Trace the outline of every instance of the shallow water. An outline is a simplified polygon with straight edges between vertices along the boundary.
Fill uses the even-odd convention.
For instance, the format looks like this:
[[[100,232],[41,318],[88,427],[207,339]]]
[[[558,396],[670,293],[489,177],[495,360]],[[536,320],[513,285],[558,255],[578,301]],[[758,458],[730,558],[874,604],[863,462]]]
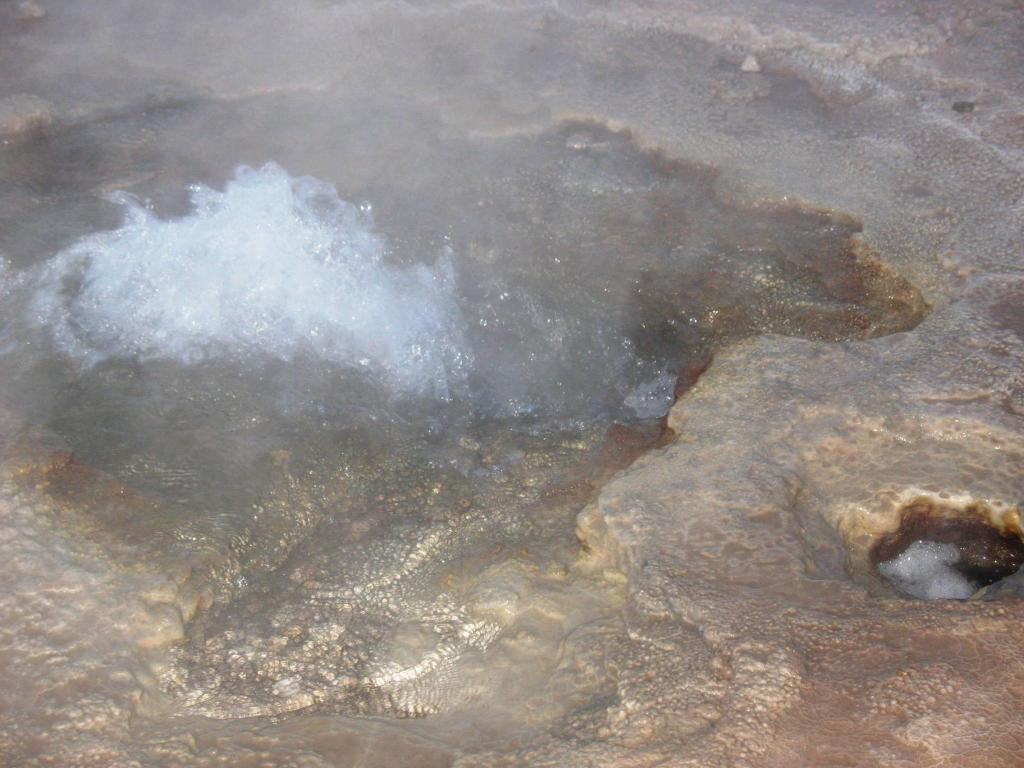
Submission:
[[[27,661],[6,687],[46,704],[7,715],[4,752],[23,764],[61,751],[101,764],[111,743],[140,764],[295,764],[306,745],[339,764],[447,764],[449,748],[466,755],[513,750],[545,733],[572,742],[578,724],[601,718],[623,702],[622,669],[607,659],[607,648],[635,639],[629,567],[609,561],[580,516],[614,474],[673,439],[664,417],[719,351],[764,333],[827,342],[873,339],[914,329],[930,311],[918,288],[888,265],[855,217],[779,197],[738,194],[711,163],[650,148],[612,121],[539,113],[488,119],[486,99],[464,106],[444,86],[468,77],[458,58],[426,49],[427,75],[454,104],[361,82],[310,83],[301,52],[283,56],[284,85],[223,91],[225,72],[207,72],[201,87],[150,93],[143,72],[125,78],[146,94],[120,103],[100,84],[83,113],[13,135],[0,157],[0,404],[6,421],[4,481],[34,542],[56,533],[90,593],[63,606],[73,618],[28,620],[28,626],[110,625],[100,644],[59,654],[62,682],[35,684],[32,664],[46,665],[34,644],[11,644]],[[955,555],[932,543],[884,564],[918,596],[970,597],[971,584],[918,586],[920,566],[946,580]],[[732,82],[731,98],[768,98],[774,109],[823,109],[801,79],[772,73],[761,97]],[[18,571],[44,594],[61,594],[68,584],[47,585],[35,554],[18,559]],[[814,548],[834,545],[821,520],[803,525]],[[618,78],[644,77],[624,63]],[[62,738],[39,735],[47,721]]]

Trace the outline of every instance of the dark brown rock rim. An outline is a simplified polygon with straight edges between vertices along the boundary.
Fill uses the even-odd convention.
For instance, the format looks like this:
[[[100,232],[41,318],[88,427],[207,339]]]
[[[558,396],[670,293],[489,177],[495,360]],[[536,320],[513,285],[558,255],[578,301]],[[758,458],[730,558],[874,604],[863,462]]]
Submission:
[[[961,557],[952,567],[970,581],[980,587],[988,586],[1018,571],[1024,563],[1024,547],[1018,517],[1012,515],[998,521],[985,504],[974,503],[962,509],[923,498],[909,503],[901,512],[901,522],[897,530],[880,538],[869,552],[873,566],[895,558],[916,542],[925,541],[954,545]]]

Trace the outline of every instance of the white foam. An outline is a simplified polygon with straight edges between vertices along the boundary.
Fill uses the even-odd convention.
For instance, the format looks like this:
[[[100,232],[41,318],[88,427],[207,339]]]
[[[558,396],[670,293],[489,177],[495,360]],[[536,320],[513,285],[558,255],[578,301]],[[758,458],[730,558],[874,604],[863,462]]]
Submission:
[[[90,235],[56,256],[46,266],[33,302],[34,319],[50,327],[60,350],[88,364],[113,356],[166,357],[189,363],[214,355],[260,353],[287,360],[300,351],[310,351],[340,365],[371,367],[399,390],[447,397],[453,380],[460,379],[467,364],[450,257],[441,258],[435,266],[394,267],[383,262],[385,243],[374,233],[368,214],[340,199],[333,186],[309,177],[294,178],[274,163],[258,169],[241,166],[222,192],[200,184],[191,188],[192,213],[178,219],[161,219],[134,198],[121,194],[111,198],[125,208],[125,221],[117,230]]]
[[[664,373],[654,378],[643,382],[632,390],[624,399],[624,404],[633,410],[637,417],[643,419],[659,418],[667,414],[674,402],[674,394],[677,376],[668,373]]]
[[[922,599],[968,599],[977,591],[977,587],[952,567],[961,557],[955,545],[926,541],[916,541],[896,557],[878,564],[877,571],[903,592]]]

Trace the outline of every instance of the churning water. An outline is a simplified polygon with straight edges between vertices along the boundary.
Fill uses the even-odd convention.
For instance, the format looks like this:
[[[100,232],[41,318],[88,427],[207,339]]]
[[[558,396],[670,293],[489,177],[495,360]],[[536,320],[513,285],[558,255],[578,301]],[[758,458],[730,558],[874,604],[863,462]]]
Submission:
[[[149,663],[140,751],[187,726],[192,734],[223,733],[210,722],[283,715],[430,717],[428,731],[468,747],[589,710],[609,695],[610,677],[588,662],[603,638],[621,635],[622,578],[613,569],[583,566],[574,530],[576,515],[611,475],[666,438],[662,417],[719,343],[764,331],[831,339],[868,337],[913,326],[925,307],[915,289],[871,257],[852,219],[789,205],[742,208],[717,194],[714,170],[639,148],[629,133],[586,120],[504,137],[467,136],[422,120],[406,143],[345,122],[312,160],[280,137],[331,107],[305,95],[234,103],[200,101],[104,118],[25,145],[15,166],[1,169],[21,192],[0,205],[10,262],[4,267],[0,380],[6,409],[49,435],[39,460],[20,459],[14,482],[54,504],[60,526],[116,563],[128,593],[149,607],[122,632],[164,655]],[[39,189],[38,169],[59,169],[62,182]],[[84,608],[99,623],[110,610],[101,600]],[[32,189],[43,192],[30,217],[22,206]],[[98,664],[90,650],[67,669]],[[282,112],[296,119],[267,127]]]
[[[272,162],[259,169],[241,167],[221,192],[199,183],[190,189],[191,214],[166,221],[131,196],[119,192],[109,198],[125,210],[121,227],[84,238],[46,264],[32,308],[35,322],[50,329],[60,351],[89,365],[114,357],[168,358],[186,365],[214,357],[268,357],[286,361],[305,351],[341,366],[369,368],[398,392],[430,394],[447,400],[450,388],[464,380],[468,361],[459,311],[454,298],[454,277],[449,255],[438,253],[434,266],[391,267],[382,261],[386,244],[374,231],[369,213],[341,200],[330,185],[309,177],[293,178]]]

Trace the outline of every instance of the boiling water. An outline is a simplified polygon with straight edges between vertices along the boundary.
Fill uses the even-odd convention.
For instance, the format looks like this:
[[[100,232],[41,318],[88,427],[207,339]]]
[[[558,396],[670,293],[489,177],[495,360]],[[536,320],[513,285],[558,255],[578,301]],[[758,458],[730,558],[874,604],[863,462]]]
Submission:
[[[595,637],[621,633],[622,575],[581,564],[574,517],[611,474],[666,438],[661,422],[678,389],[721,343],[764,330],[827,339],[867,337],[912,327],[925,309],[915,289],[870,257],[852,219],[786,205],[742,209],[719,196],[715,170],[638,148],[629,133],[584,120],[498,138],[464,134],[413,113],[382,135],[373,125],[394,125],[394,113],[359,115],[309,96],[284,95],[247,102],[188,102],[106,117],[33,139],[2,161],[3,314],[0,378],[5,407],[24,423],[44,427],[59,452],[18,466],[17,483],[56,504],[59,524],[146,585],[155,573],[175,586],[165,598],[153,598],[147,646],[168,651],[149,666],[138,744],[185,738],[233,738],[213,722],[277,716],[427,718],[407,731],[451,740],[468,749],[588,712],[608,696],[611,678],[587,661]],[[312,150],[297,139],[296,128],[313,119],[334,126]]]
[[[111,195],[111,201],[124,207],[125,221],[119,229],[86,238],[57,256],[47,266],[31,310],[37,323],[49,327],[61,352],[90,366],[111,357],[169,358],[186,365],[219,356],[258,355],[287,361],[302,351],[341,366],[371,368],[398,392],[430,394],[448,400],[450,386],[464,380],[462,324],[454,303],[452,266],[442,259],[433,270],[421,265],[398,269],[382,264],[384,245],[367,216],[339,198],[331,186],[311,178],[291,179],[281,167],[269,164],[258,170],[241,167],[222,193],[199,184],[191,189],[192,214],[166,222],[125,194]],[[81,287],[66,301],[66,283],[76,281]]]

